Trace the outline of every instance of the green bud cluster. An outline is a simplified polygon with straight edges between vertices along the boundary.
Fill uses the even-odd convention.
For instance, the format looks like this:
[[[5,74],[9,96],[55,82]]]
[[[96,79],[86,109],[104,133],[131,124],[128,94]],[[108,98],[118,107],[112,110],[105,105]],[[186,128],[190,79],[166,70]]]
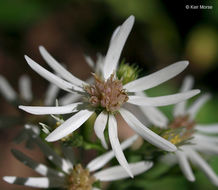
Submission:
[[[124,85],[128,83],[137,79],[139,75],[140,70],[138,68],[136,65],[130,65],[126,63],[125,64],[125,60],[123,60],[120,65],[117,71],[117,75],[118,79],[122,80],[122,84]]]

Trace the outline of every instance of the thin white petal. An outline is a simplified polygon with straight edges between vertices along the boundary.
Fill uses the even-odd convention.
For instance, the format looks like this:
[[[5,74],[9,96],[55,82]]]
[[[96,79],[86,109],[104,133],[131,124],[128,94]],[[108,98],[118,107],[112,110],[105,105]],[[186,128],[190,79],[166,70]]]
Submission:
[[[29,130],[34,133],[34,135],[38,136],[40,134],[40,130],[38,126],[35,125],[25,124],[24,127],[26,130]]]
[[[118,33],[120,29],[120,26],[118,26],[114,31],[112,35],[110,41],[110,45],[112,43]]]
[[[57,128],[48,136],[47,135],[46,141],[51,142],[56,141],[68,135],[80,127],[93,113],[93,111],[85,110],[81,110],[83,111],[80,111],[71,117],[67,120],[61,125]]]
[[[114,116],[113,115],[109,115],[108,127],[109,137],[109,138],[111,145],[112,148],[118,161],[120,164],[126,171],[130,177],[133,177],[133,175],[130,169],[127,161],[122,150],[120,143],[118,139],[117,128],[117,122]]]
[[[217,134],[218,132],[218,123],[214,123],[216,124],[201,125],[199,123],[196,127],[195,125],[195,128],[197,131],[211,134]]]
[[[20,77],[19,82],[19,91],[21,95],[21,96],[24,100],[28,102],[32,101],[33,97],[31,87],[31,81],[29,77],[30,76],[24,75]]]
[[[190,181],[195,181],[195,177],[193,173],[189,163],[185,154],[186,153],[184,153],[181,151],[176,151],[175,153],[177,157],[179,165],[182,171],[186,178]]]
[[[117,65],[123,48],[129,34],[133,26],[134,22],[134,16],[130,16],[120,27],[120,28],[114,37],[109,46],[109,48],[106,55],[105,60],[104,66],[103,73],[105,79],[109,78],[112,73],[116,71]]]
[[[48,145],[43,142],[42,142],[40,138],[36,138],[36,143],[37,143],[39,147],[43,152],[46,156],[48,160],[49,160],[55,165],[62,171],[69,174],[72,169],[72,165],[64,159],[62,158],[53,151]]]
[[[38,173],[44,176],[50,176],[59,177],[63,177],[64,175],[64,174],[53,169],[47,167],[46,165],[38,163],[27,156],[21,152],[15,149],[12,149],[12,152],[15,157],[24,164],[36,171]]]
[[[189,159],[191,160],[193,164],[197,165],[205,174],[214,185],[218,186],[218,178],[216,174],[208,164],[207,162],[203,160],[201,156],[195,151],[191,150],[189,150],[188,155],[189,155]]]
[[[145,118],[145,114],[141,111],[140,106],[135,105],[127,103],[123,104],[122,108],[126,109],[131,112],[135,114],[133,115],[137,115],[138,120],[144,124],[145,125],[150,125],[150,123],[148,119],[147,118],[146,116]]]
[[[95,187],[93,188],[91,189],[93,190],[102,190],[100,189]]]
[[[192,89],[194,84],[194,78],[193,77],[189,75],[188,77],[187,75],[183,81],[182,85],[180,89],[180,92],[184,92]]]
[[[0,75],[0,92],[4,97],[6,99],[9,101],[13,101],[16,100],[17,96],[16,92],[14,90],[8,82],[4,77]]]
[[[82,95],[78,93],[67,93],[66,95],[62,96],[59,100],[60,105],[65,105],[70,104],[76,102],[78,102],[79,99],[81,99]],[[92,84],[94,81],[93,77],[91,77],[86,80],[86,81],[88,84]]]
[[[30,58],[29,57],[25,55],[25,58],[30,67],[40,75],[44,78],[50,82],[55,84],[56,85],[60,88],[66,91],[71,92],[73,91],[71,90],[82,91],[83,91],[82,88],[81,88],[70,83],[62,79],[50,72],[45,69]]]
[[[94,174],[94,175],[98,180],[103,181],[113,181],[128,178],[129,176],[127,172],[125,171],[123,167],[119,166],[115,166],[107,169],[105,169]],[[146,162],[142,161],[142,162],[133,163],[129,164],[131,170],[134,176],[145,172],[153,166],[153,163],[151,162]]]
[[[59,63],[53,58],[43,46],[39,46],[39,49],[42,56],[49,66],[58,74],[63,78],[68,81],[75,85],[83,87],[82,86],[87,83],[85,83],[85,82],[79,79],[73,75],[68,71]]]
[[[99,156],[88,163],[87,167],[91,173],[92,172],[95,171],[101,168],[107,164],[115,155],[113,150],[109,151],[105,153],[100,156]],[[121,143],[121,147],[123,151],[124,150],[129,147],[137,140],[138,136],[139,135],[135,135],[131,137]]]
[[[84,57],[86,61],[86,62],[90,67],[92,70],[95,70],[95,64],[91,57],[86,55]]]
[[[198,140],[209,142],[214,143],[218,143],[218,137],[216,136],[208,136],[201,134],[194,134],[194,138],[196,138]]]
[[[183,101],[192,97],[200,93],[200,90],[191,90],[191,91],[180,93],[170,95],[155,97],[149,97],[133,96],[129,96],[129,98],[128,103],[135,104],[133,105],[146,106],[164,106],[174,104]]]
[[[147,116],[148,119],[152,124],[161,128],[167,128],[168,120],[167,118],[161,111],[154,107],[150,107],[140,106],[139,107],[143,113]]]
[[[67,172],[65,173],[70,174],[71,170],[72,172],[73,165],[70,161],[62,158],[61,161],[62,159],[62,168],[61,166],[62,171]]]
[[[94,126],[95,133],[98,138],[100,139],[102,144],[105,149],[108,149],[108,146],[105,139],[104,135],[104,131],[106,127],[108,116],[108,114],[103,111],[98,115],[98,116],[95,121]]]
[[[12,176],[7,176],[3,177],[3,180],[11,184],[14,184],[26,186],[38,188],[49,188],[62,187],[65,183],[63,179],[62,180],[58,178],[54,178],[40,177],[32,177],[24,178]]]
[[[144,114],[150,122],[156,126],[157,126],[161,128],[166,128],[168,123],[168,118],[160,111],[156,108],[155,107],[139,106],[139,108]],[[143,92],[137,92],[136,95],[147,97],[146,96]]]
[[[74,103],[69,105],[63,106],[48,107],[42,106],[20,106],[18,107],[26,112],[37,115],[54,114],[66,114],[76,112],[78,111],[77,107],[82,104],[80,103]]]
[[[180,92],[185,92],[191,90],[193,86],[194,82],[194,80],[192,76],[186,76],[181,87]],[[174,110],[173,112],[174,116],[184,115],[185,113],[186,101],[182,101],[184,102],[181,102],[175,105]]]
[[[105,58],[102,54],[98,53],[97,55],[97,59],[96,64],[95,73],[96,73],[102,76],[103,72],[104,65],[105,59]]]
[[[171,143],[158,135],[149,129],[145,126],[131,113],[127,110],[121,108],[120,111],[120,113],[123,118],[132,129],[141,136],[147,141],[156,146],[164,150],[169,151],[175,151],[177,150],[176,146]]]
[[[194,149],[206,154],[215,155],[217,155],[218,153],[218,151],[217,144],[203,140],[199,139],[194,139],[193,142],[194,145],[193,146]]]
[[[160,158],[160,161],[167,164],[167,165],[172,166],[176,164],[178,164],[178,160],[175,154],[173,153],[170,153],[166,154]]]
[[[25,129],[27,130],[29,136],[34,139],[34,141],[38,146],[46,157],[56,166],[61,170],[65,172],[66,173],[68,173],[71,166],[72,165],[66,166],[66,162],[55,152],[51,148],[49,145],[42,141],[42,140],[39,136],[39,135],[35,133],[35,129],[30,125],[25,125]]]
[[[146,90],[154,87],[159,85],[159,84],[163,83],[168,80],[174,77],[184,70],[188,65],[188,61],[180,61],[166,67],[156,72],[144,77],[138,79],[128,83],[125,86],[124,84],[124,89],[127,89],[128,92],[136,92]]]
[[[194,119],[194,118],[198,112],[199,110],[210,98],[211,97],[210,94],[204,94],[202,95],[191,105],[187,111],[191,118]]]
[[[48,106],[54,104],[55,101],[57,97],[58,93],[60,89],[55,85],[53,84],[49,84],[48,88],[45,94],[45,97],[44,104]]]

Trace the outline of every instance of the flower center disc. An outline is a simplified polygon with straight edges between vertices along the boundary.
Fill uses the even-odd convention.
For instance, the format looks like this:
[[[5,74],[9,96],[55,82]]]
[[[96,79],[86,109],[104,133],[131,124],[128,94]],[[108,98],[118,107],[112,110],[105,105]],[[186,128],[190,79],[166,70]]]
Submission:
[[[165,133],[163,137],[168,140],[172,143],[176,145],[180,145],[179,144],[184,142],[188,140],[192,135],[194,131],[195,122],[190,120],[188,115],[184,116],[179,116],[175,118],[169,126],[170,129],[171,130],[166,133]]]
[[[114,74],[112,74],[109,79],[105,80],[107,81],[103,81],[96,75],[94,75],[95,80],[95,84],[94,85],[90,85],[85,87],[85,90],[88,94],[89,95],[88,100],[91,105],[92,106],[97,108],[97,107],[105,109],[109,112],[113,112],[112,113],[118,110],[121,106],[124,103],[128,100],[128,96],[124,89],[123,88],[122,81],[114,77]]]
[[[92,186],[95,181],[95,179],[92,175],[91,177],[89,170],[88,172],[88,169],[84,169],[81,165],[82,164],[76,164],[74,168],[68,179],[68,190],[92,190]]]
[[[194,121],[190,121],[189,118],[189,116],[187,115],[185,116],[180,116],[176,117],[173,121],[169,126],[169,128],[175,129],[183,127],[188,131],[192,130],[194,128],[195,124],[195,122]]]

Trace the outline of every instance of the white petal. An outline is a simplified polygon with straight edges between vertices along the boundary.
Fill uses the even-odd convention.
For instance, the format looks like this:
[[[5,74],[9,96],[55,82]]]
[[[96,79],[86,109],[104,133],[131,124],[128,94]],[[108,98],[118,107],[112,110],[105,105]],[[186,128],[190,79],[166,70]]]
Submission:
[[[189,75],[190,76],[186,76],[183,81],[182,85],[180,89],[180,92],[185,92],[192,89],[194,84],[194,78],[193,77]]]
[[[68,160],[62,158],[61,161],[62,159],[62,165],[61,170],[68,174],[70,174],[72,170],[73,166],[73,164]],[[50,158],[47,159],[52,160]]]
[[[53,151],[48,144],[45,144],[39,136],[39,135],[35,133],[33,126],[29,125],[25,125],[25,129],[27,129],[28,135],[32,138],[33,138],[35,143],[36,143],[47,158],[55,165],[61,170],[66,173],[69,173],[70,170],[72,170],[71,164],[64,159],[61,158],[57,153]]]
[[[78,111],[77,107],[82,104],[80,103],[74,103],[69,105],[63,106],[48,107],[42,106],[20,106],[18,107],[26,112],[37,115],[54,114],[66,114],[76,112]]]
[[[106,127],[108,116],[108,114],[103,111],[98,115],[98,116],[95,121],[94,126],[95,133],[97,137],[101,140],[102,146],[106,149],[108,149],[108,146],[105,139],[104,135],[104,131]]]
[[[40,75],[44,78],[50,82],[55,84],[56,85],[60,88],[66,91],[71,92],[73,91],[71,90],[82,91],[83,91],[82,88],[80,88],[62,79],[50,72],[45,69],[39,65],[37,63],[27,56],[25,56],[25,58],[30,67]]]
[[[147,141],[156,146],[164,150],[169,151],[175,151],[177,150],[176,146],[171,143],[158,135],[149,129],[145,126],[131,113],[127,110],[121,108],[120,111],[120,113],[123,118],[132,129],[141,136]]]
[[[30,76],[24,75],[20,77],[19,82],[19,91],[21,95],[21,96],[24,100],[28,102],[32,101],[33,97],[31,87],[31,81],[29,77]]]
[[[129,176],[127,172],[125,171],[123,167],[119,166],[115,166],[107,169],[105,169],[94,174],[94,175],[98,180],[103,181],[113,181],[128,178]],[[141,162],[133,163],[129,164],[131,170],[134,176],[143,173],[149,169],[153,166],[153,163],[151,162],[143,162],[143,161]]]
[[[139,108],[144,114],[147,118],[152,124],[161,128],[166,128],[168,123],[168,118],[160,111],[156,108],[155,107],[139,106]],[[137,92],[136,95],[147,97],[146,96],[143,92]]]
[[[208,136],[201,134],[194,134],[194,138],[196,138],[198,140],[209,142],[214,143],[218,143],[218,137],[216,136]]]
[[[183,173],[187,179],[187,180],[191,181],[195,181],[195,177],[193,173],[189,163],[185,154],[186,153],[184,153],[181,151],[176,151],[175,153],[177,157],[179,165]]]
[[[138,120],[144,124],[145,125],[150,125],[150,122],[149,121],[143,112],[141,111],[140,106],[135,105],[127,103],[126,103],[124,104],[123,104],[122,108],[126,109],[131,112],[135,114],[133,115],[137,115]]]
[[[176,164],[178,164],[178,160],[175,154],[173,153],[170,153],[166,154],[160,158],[160,161],[167,164],[167,165],[172,166]]]
[[[38,163],[33,160],[21,152],[15,149],[12,149],[12,152],[15,157],[24,164],[36,171],[38,173],[44,176],[62,177],[64,176],[64,174],[53,169],[47,167],[46,165]]]
[[[101,77],[103,75],[103,71],[105,59],[105,57],[99,53],[97,55],[97,59],[96,64],[95,73],[99,74]]]
[[[99,156],[88,163],[87,167],[91,173],[92,172],[95,171],[101,168],[107,164],[115,155],[113,150],[109,151],[105,153],[100,156]],[[138,136],[139,135],[135,135],[131,137],[121,143],[121,147],[123,151],[124,150],[129,147],[137,140]]]
[[[130,177],[133,177],[133,175],[130,169],[127,161],[122,150],[120,143],[118,139],[117,128],[117,123],[115,117],[113,115],[109,115],[108,128],[109,135],[109,139],[111,144],[111,146],[114,152],[117,159],[120,164],[126,171]]]
[[[174,77],[184,70],[188,65],[188,61],[180,61],[166,67],[156,72],[144,77],[138,79],[128,83],[122,88],[127,89],[128,92],[136,92],[146,90],[154,87],[159,85],[159,84],[163,83],[168,80]]]
[[[218,178],[216,174],[208,164],[208,163],[204,161],[200,155],[196,152],[191,150],[189,150],[189,154],[188,152],[189,157],[193,164],[197,165],[206,175],[209,179],[214,185],[218,186]]]
[[[79,79],[73,75],[68,71],[59,63],[53,58],[43,46],[40,46],[39,49],[42,56],[49,66],[58,74],[63,78],[68,81],[78,86],[82,86],[81,87],[86,84],[85,82]]]
[[[4,77],[0,75],[0,92],[4,97],[6,99],[9,101],[13,101],[16,100],[17,96],[16,92],[14,90],[8,82]]]
[[[29,130],[34,133],[35,136],[38,136],[40,133],[39,127],[35,125],[25,124],[24,126],[25,130]]]
[[[194,119],[194,118],[198,112],[201,107],[209,100],[211,96],[208,94],[204,94],[202,95],[191,105],[187,111],[191,118]]]
[[[68,93],[68,94],[60,98],[59,101],[60,105],[65,105],[70,104],[77,101],[81,98],[81,94]]]
[[[194,80],[192,76],[186,76],[181,87],[180,92],[185,92],[191,90],[193,86]],[[182,101],[184,102],[181,102],[175,105],[174,110],[173,112],[174,116],[184,115],[185,113],[185,111],[186,101]]]
[[[32,129],[31,131],[32,128],[26,128],[29,129],[28,134],[33,138],[35,143],[36,143],[43,153],[51,162],[61,170],[65,172],[65,173],[69,173],[69,170],[72,169],[70,164],[69,166],[67,162],[58,155],[57,154],[57,153],[53,151],[47,143],[46,145],[38,135],[35,135],[35,133]],[[29,125],[25,125],[25,127],[32,127]]]
[[[105,58],[103,73],[105,79],[109,78],[112,73],[116,71],[118,62],[123,48],[129,34],[133,26],[134,22],[134,16],[130,16],[121,26],[119,30],[113,38],[113,39],[111,42]]]
[[[83,111],[80,111],[71,117],[67,120],[61,125],[57,128],[48,136],[47,135],[46,141],[51,142],[57,141],[58,140],[68,135],[80,127],[93,113],[93,111],[85,110],[81,110]]]
[[[90,56],[86,56],[85,54],[84,58],[85,57],[86,62],[90,67],[92,70],[95,70],[95,64],[91,57]]]
[[[191,91],[180,93],[170,95],[155,97],[149,97],[133,96],[129,96],[129,100],[127,102],[135,105],[144,106],[164,106],[174,104],[183,101],[192,97],[201,92],[199,91],[201,90],[191,90]]]
[[[4,179],[3,180],[11,184],[14,184],[26,186],[38,188],[47,188],[62,187],[64,184],[64,180],[63,180],[56,178],[38,177],[33,177],[23,178],[12,176],[6,176],[2,178]]]
[[[55,101],[57,97],[58,93],[60,89],[55,85],[53,84],[49,84],[48,88],[45,94],[45,97],[44,104],[48,106],[54,104]]]
[[[218,123],[214,123],[216,124],[201,125],[199,123],[196,127],[195,125],[195,128],[197,131],[211,134],[217,134],[218,132]]]
[[[168,120],[167,118],[161,111],[154,107],[145,107],[139,106],[139,107],[142,111],[147,117],[150,122],[154,125],[161,128],[167,128]]]
[[[194,139],[193,142],[194,145],[193,146],[194,149],[206,154],[214,155],[218,155],[218,151],[217,144],[216,144],[209,142],[199,139]]]
[[[120,29],[120,26],[118,26],[114,31],[112,35],[110,40],[110,44],[114,42],[113,41],[118,33]]]
[[[102,190],[100,189],[95,187],[93,188],[91,189],[93,190]]]

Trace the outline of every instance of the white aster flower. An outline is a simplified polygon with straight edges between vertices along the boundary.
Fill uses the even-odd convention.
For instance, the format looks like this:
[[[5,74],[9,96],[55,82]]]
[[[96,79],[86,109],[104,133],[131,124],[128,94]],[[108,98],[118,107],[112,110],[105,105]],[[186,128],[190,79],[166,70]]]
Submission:
[[[27,166],[33,169],[34,171],[43,176],[44,177],[29,177],[25,178],[12,176],[6,176],[2,178],[6,181],[11,184],[15,184],[38,188],[61,188],[71,190],[97,190],[98,188],[94,187],[93,184],[98,181],[103,182],[113,181],[128,178],[129,176],[127,172],[120,166],[115,166],[104,169],[102,169],[114,156],[114,151],[109,151],[96,158],[89,162],[85,168],[80,164],[74,164],[74,156],[72,152],[72,148],[62,146],[62,149],[65,157],[61,157],[58,155],[46,144],[36,135],[36,136],[32,132],[32,137],[34,138],[36,143],[42,151],[48,160],[49,160],[55,165],[57,169],[54,169],[33,160],[21,152],[17,150],[13,149],[12,152],[16,158]],[[153,163],[149,162],[141,161],[142,162],[131,163],[130,168],[133,174],[136,175],[143,173],[152,167]],[[135,135],[122,142],[121,146],[123,150],[131,146],[136,139],[137,139],[137,135]],[[27,126],[27,128],[31,130],[32,126]]]
[[[102,78],[96,74],[94,76],[96,82],[90,86],[88,83],[77,78],[60,65],[43,47],[40,47],[40,53],[47,63],[59,76],[52,73],[42,67],[26,55],[25,58],[30,67],[40,75],[49,81],[52,82],[65,91],[75,94],[79,94],[87,100],[63,106],[53,107],[42,107],[20,106],[20,108],[27,112],[38,115],[51,114],[63,114],[76,113],[47,136],[46,140],[50,142],[56,141],[70,134],[80,127],[83,123],[89,119],[94,112],[98,114],[94,125],[94,129],[97,136],[101,141],[103,146],[107,148],[106,141],[104,135],[104,131],[107,125],[108,126],[109,138],[112,148],[118,161],[126,170],[130,176],[133,176],[121,148],[118,137],[117,130],[117,123],[115,115],[119,113],[131,128],[143,137],[147,141],[160,148],[167,151],[175,151],[176,147],[171,143],[150,130],[145,126],[129,111],[122,106],[128,103],[133,105],[148,106],[163,106],[180,102],[193,96],[199,93],[199,90],[195,90],[171,95],[156,97],[146,97],[135,95],[135,92],[143,91],[156,86],[172,78],[181,72],[187,67],[188,63],[187,61],[178,62],[150,75],[143,77],[128,83],[123,86],[122,81],[116,77],[116,71],[121,53],[121,52],[134,23],[134,17],[130,16],[121,26],[117,28],[113,35],[106,55],[104,59],[102,70]]]
[[[195,118],[196,115],[200,109],[210,98],[210,94],[203,94],[191,105],[187,109],[186,106],[187,102],[186,101],[176,104],[173,112],[174,120],[170,123],[165,115],[155,108],[150,108],[146,110],[146,108],[142,108],[145,114],[152,124],[159,127],[163,128],[167,128],[178,131],[174,136],[173,134],[173,130],[171,134],[164,136],[174,144],[179,144],[183,142],[188,142],[183,145],[179,146],[179,149],[173,154],[167,154],[163,159],[163,160],[173,164],[179,164],[180,167],[185,177],[190,181],[195,181],[195,177],[193,173],[189,162],[190,162],[204,172],[209,179],[214,185],[218,186],[218,177],[209,165],[202,157],[200,154],[201,153],[216,155],[218,154],[218,148],[217,150],[218,142],[218,137],[213,135],[218,135],[218,123],[205,125],[200,124],[196,123]],[[182,92],[187,91],[191,89],[193,85],[193,79],[190,75],[184,79],[183,84],[180,90]],[[178,130],[181,129],[180,132]]]

